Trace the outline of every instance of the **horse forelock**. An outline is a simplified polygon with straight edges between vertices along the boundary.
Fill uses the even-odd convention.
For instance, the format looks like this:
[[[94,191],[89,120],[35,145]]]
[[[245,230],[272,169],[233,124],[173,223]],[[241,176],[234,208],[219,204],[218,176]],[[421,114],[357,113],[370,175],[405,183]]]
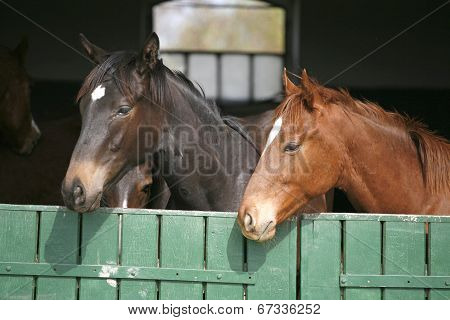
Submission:
[[[85,79],[76,97],[76,101],[79,102],[81,98],[87,94],[91,93],[100,85],[107,81],[112,81],[122,94],[126,97],[130,104],[134,104],[141,97],[146,98],[156,103],[161,104],[163,100],[164,84],[164,67],[161,61],[150,71],[145,74],[147,78],[148,84],[141,89],[136,77],[138,70],[137,54],[133,52],[123,51],[110,53],[102,63],[94,67]]]
[[[134,71],[139,72],[137,54],[133,52],[122,51],[109,54],[106,59],[92,70],[85,79],[80,89],[76,98],[77,103],[85,95],[91,93],[100,85],[106,81],[113,81],[123,95],[129,100],[130,104],[134,104],[140,98],[145,99],[160,106],[164,109],[168,106],[170,107],[178,103],[174,100],[178,96],[173,94],[172,90],[177,89],[182,93],[184,100],[189,102],[189,104],[195,113],[206,122],[215,121],[221,121],[220,110],[216,105],[205,97],[203,90],[199,84],[198,87],[191,81],[180,71],[172,71],[163,64],[162,60],[158,60],[158,64],[150,70],[146,70],[142,75],[145,79],[143,83],[143,87],[139,88]]]

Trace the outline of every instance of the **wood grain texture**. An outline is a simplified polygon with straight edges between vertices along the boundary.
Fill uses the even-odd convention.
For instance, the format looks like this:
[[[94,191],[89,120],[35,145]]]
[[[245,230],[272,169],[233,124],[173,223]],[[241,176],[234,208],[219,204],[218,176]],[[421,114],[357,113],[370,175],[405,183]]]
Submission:
[[[57,212],[41,212],[40,225],[39,262],[46,262],[52,264],[76,264],[79,252],[78,248],[79,238],[79,214],[66,210],[62,210]],[[76,299],[77,293],[77,283],[76,278],[54,277],[38,277],[36,284],[36,299],[56,299],[60,300],[67,299]],[[61,269],[60,273],[62,274],[66,271]]]
[[[207,217],[206,257],[206,268],[210,270],[217,270],[240,271],[244,271],[244,239],[236,223],[235,219],[225,218],[221,218]],[[242,284],[224,284],[206,283],[206,299],[212,299],[216,300],[231,299],[240,300],[244,298],[244,288]]]
[[[33,211],[5,211],[0,216],[0,261],[15,262],[34,262],[36,253],[37,243],[37,213]],[[17,300],[33,298],[33,277],[26,276],[22,277],[14,276],[4,276],[3,274],[0,278],[0,299],[4,300],[8,299]]]
[[[404,274],[413,275],[425,275],[425,256],[426,252],[425,233],[425,227],[423,223],[407,222],[385,222],[384,226],[383,245],[384,249],[383,256],[383,273],[387,275],[400,275]],[[421,300],[425,299],[425,289],[385,288],[383,298],[387,300],[393,300],[410,299]]]
[[[119,219],[117,214],[82,214],[81,260],[82,264],[96,264],[107,265],[98,271],[99,275],[111,277],[107,279],[80,279],[79,298],[82,300],[91,300],[118,299],[117,288],[117,282],[114,278],[115,268],[118,258],[118,235]]]
[[[295,299],[296,295],[295,288],[295,276],[293,276],[291,267],[296,265],[296,251],[291,242],[296,240],[296,222],[287,221],[278,226],[276,235],[274,240],[264,243],[258,243],[254,241],[247,240],[247,258],[248,272],[257,272],[257,284],[247,286],[247,299],[251,300],[264,299]]]
[[[158,261],[158,234],[159,222],[156,215],[123,215],[122,226],[122,249],[121,264],[125,266],[157,267]],[[120,284],[120,299],[135,300],[153,300],[157,298],[157,281],[149,280],[142,281],[138,280],[129,280],[123,279]]]
[[[429,223],[429,275],[434,276],[450,276],[450,223]],[[450,300],[450,282],[449,284],[449,289],[430,289],[429,295],[429,299],[436,300]]]
[[[340,284],[339,284],[341,252],[341,226],[340,221],[302,220],[301,223],[300,278],[300,299],[340,299]]]
[[[344,221],[344,229],[343,238],[344,244],[344,273],[349,274],[364,274],[377,275],[381,274],[381,237],[381,223],[376,221]],[[344,299],[349,300],[377,300],[381,299],[381,289],[377,288],[346,288],[344,291]]]
[[[203,217],[164,216],[161,218],[160,261],[161,267],[192,269],[204,269],[205,222]],[[161,281],[160,286],[160,299],[167,300],[182,300],[186,299],[195,300],[199,300],[203,299],[203,285],[200,283],[195,283],[183,281]]]

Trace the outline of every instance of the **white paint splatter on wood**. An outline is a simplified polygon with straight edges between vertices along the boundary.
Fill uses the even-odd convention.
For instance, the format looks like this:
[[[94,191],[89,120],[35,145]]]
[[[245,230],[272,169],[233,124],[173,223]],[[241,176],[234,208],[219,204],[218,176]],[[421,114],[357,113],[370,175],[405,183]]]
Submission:
[[[116,267],[112,266],[104,265],[98,275],[103,278],[107,278],[116,274],[118,270],[118,267]]]
[[[106,281],[108,285],[110,285],[112,287],[117,287],[117,281],[113,279],[107,279]]]

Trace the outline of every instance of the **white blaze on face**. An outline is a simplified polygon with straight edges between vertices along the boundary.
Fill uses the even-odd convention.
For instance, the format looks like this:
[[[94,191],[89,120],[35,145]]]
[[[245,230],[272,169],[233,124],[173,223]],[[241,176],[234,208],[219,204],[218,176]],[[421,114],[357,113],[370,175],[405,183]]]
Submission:
[[[282,125],[282,117],[279,117],[275,122],[269,135],[267,140],[266,145],[263,152],[264,153],[269,146],[277,136],[279,133],[281,129]]]
[[[35,122],[33,118],[32,119],[32,127],[39,136],[41,134],[40,130]]]
[[[122,204],[122,208],[128,208],[127,204],[128,200],[126,199],[124,199]]]
[[[92,92],[91,97],[92,101],[95,101],[101,99],[105,94],[105,87],[102,86],[104,85],[100,85],[95,88],[96,89]]]

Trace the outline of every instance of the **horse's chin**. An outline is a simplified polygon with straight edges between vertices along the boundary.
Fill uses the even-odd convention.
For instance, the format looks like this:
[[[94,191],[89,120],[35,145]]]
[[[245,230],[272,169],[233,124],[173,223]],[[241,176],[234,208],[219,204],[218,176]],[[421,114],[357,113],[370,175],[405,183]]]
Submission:
[[[101,201],[103,194],[103,192],[99,192],[95,197],[91,197],[94,199],[91,201],[87,202],[82,206],[76,207],[75,206],[73,210],[79,213],[89,213],[94,211],[100,207]]]
[[[274,225],[275,226],[269,228],[263,232],[264,233],[259,234],[252,232],[243,231],[243,234],[247,239],[262,243],[270,240],[273,239],[276,233],[276,226]]]

